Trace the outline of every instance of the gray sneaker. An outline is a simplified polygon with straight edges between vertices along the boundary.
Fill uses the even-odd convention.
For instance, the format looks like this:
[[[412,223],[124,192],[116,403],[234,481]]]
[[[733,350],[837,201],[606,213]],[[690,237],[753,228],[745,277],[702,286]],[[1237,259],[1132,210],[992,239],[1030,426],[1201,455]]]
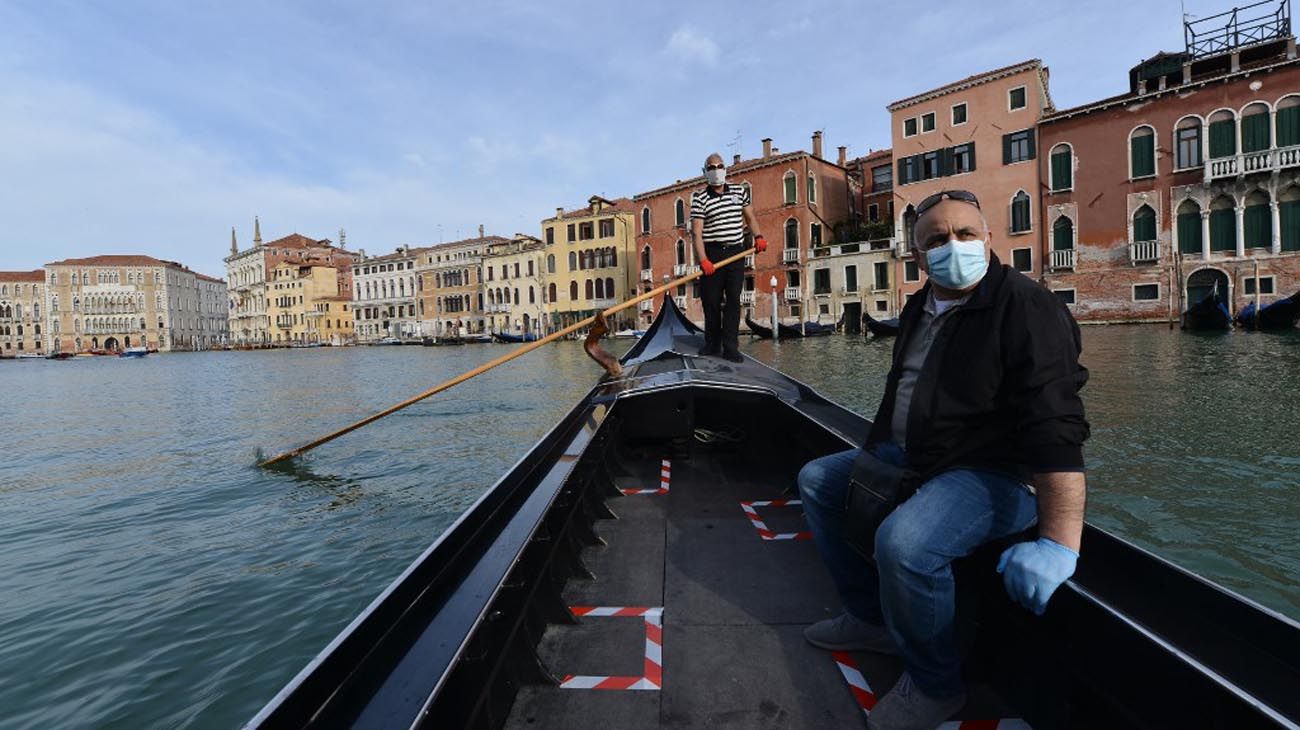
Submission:
[[[814,646],[833,651],[867,651],[884,654],[895,655],[899,653],[887,628],[863,621],[843,611],[839,616],[821,621],[811,625],[805,629],[804,634],[807,641]]]
[[[962,708],[967,700],[964,692],[950,698],[933,698],[923,693],[913,682],[909,674],[905,672],[890,692],[883,696],[871,710],[867,720],[868,730],[935,730],[953,714]]]

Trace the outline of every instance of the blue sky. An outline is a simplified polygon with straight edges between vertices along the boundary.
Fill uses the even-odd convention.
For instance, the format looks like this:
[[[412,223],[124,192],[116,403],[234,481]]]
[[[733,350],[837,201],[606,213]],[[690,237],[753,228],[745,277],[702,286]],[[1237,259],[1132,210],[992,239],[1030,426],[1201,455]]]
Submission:
[[[0,13],[0,269],[27,269],[61,258],[107,253],[142,253],[178,260],[201,272],[223,276],[232,225],[244,248],[251,240],[253,215],[260,215],[266,240],[295,232],[333,239],[345,227],[349,246],[373,253],[470,236],[482,222],[492,234],[538,233],[539,221],[558,206],[577,207],[591,194],[630,195],[694,174],[708,151],[757,155],[764,136],[784,150],[808,149],[811,131],[825,129],[827,156],[846,144],[852,157],[889,145],[887,103],[980,71],[1038,56],[1050,67],[1053,98],[1060,108],[1122,92],[1130,66],[1160,50],[1182,49],[1179,0],[946,2],[835,2],[585,3],[502,0],[468,2],[225,2],[7,0]],[[1187,12],[1209,15],[1229,7],[1219,0],[1185,0]]]

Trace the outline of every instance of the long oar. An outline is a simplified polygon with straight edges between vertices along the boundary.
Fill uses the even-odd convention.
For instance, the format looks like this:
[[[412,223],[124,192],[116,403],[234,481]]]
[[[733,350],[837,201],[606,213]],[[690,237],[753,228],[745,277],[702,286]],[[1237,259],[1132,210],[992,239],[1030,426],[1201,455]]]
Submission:
[[[285,452],[261,462],[258,466],[267,467],[297,456],[382,418],[452,387],[567,335],[592,324],[596,321],[596,316],[592,316],[533,342],[525,344],[508,353],[377,413],[290,451]],[[651,299],[676,286],[680,286],[701,276],[701,272],[696,272],[680,278],[605,310],[601,314],[606,317],[633,306],[642,301]],[[718,268],[736,262],[754,251],[752,247],[714,264]]]

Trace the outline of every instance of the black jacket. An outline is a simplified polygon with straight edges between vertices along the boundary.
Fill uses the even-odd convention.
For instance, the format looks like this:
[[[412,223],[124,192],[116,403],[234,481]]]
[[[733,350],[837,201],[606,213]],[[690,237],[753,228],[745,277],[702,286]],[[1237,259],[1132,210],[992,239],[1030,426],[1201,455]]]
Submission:
[[[966,304],[948,314],[935,338],[916,383],[908,416],[906,451],[909,465],[925,478],[953,468],[970,467],[1009,473],[1027,482],[1034,472],[1083,471],[1082,444],[1090,434],[1079,392],[1089,373],[1078,361],[1081,348],[1079,328],[1063,302],[1052,292],[992,257],[987,273]],[[915,332],[932,285],[928,284],[904,306],[884,396],[866,444],[890,440],[892,418],[903,353],[909,337]]]

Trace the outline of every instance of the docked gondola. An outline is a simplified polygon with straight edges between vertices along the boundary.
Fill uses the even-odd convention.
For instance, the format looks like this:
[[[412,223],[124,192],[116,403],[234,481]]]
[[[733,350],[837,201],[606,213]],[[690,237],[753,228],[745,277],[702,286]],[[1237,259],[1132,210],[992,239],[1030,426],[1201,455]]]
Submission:
[[[773,335],[772,328],[758,323],[746,313],[745,322],[752,335],[761,339],[771,339]]]
[[[1190,307],[1183,313],[1182,326],[1183,330],[1198,331],[1219,331],[1231,328],[1233,320],[1224,298],[1220,295],[1217,283],[1211,291]]]
[[[897,336],[899,329],[899,320],[897,317],[881,320],[875,320],[869,313],[863,312],[863,323],[867,329],[874,337],[879,338]]]
[[[515,344],[520,343],[534,342],[538,339],[537,334],[530,332],[516,334],[501,332],[493,332],[491,335],[496,342],[505,343],[511,343]]]
[[[1292,296],[1272,302],[1260,309],[1257,318],[1255,302],[1248,303],[1238,314],[1236,321],[1242,327],[1247,329],[1272,330],[1282,330],[1293,329],[1300,320],[1300,291]]]
[[[839,611],[839,602],[791,493],[799,468],[810,459],[864,442],[870,422],[766,365],[694,357],[704,338],[667,297],[651,329],[621,359],[622,373],[604,378],[255,716],[249,727],[466,728],[860,728],[877,695],[888,691],[901,670],[895,659],[865,653],[828,653],[804,643],[802,628]],[[1010,603],[994,567],[1001,545],[989,546],[955,565],[969,702],[957,717],[975,727],[1092,728],[1216,728],[1297,727],[1300,714],[1300,625],[1089,524],[1077,574],[1058,591],[1041,619]]]
[[[783,339],[791,339],[809,337],[818,337],[833,334],[835,330],[834,325],[825,325],[814,322],[804,322],[800,324],[792,325],[778,323],[779,337]]]

